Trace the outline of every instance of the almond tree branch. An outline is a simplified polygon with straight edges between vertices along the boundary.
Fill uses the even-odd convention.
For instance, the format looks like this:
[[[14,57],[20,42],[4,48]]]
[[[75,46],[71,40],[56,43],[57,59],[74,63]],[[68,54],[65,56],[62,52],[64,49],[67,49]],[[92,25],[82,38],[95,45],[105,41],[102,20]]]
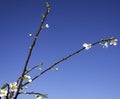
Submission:
[[[45,14],[41,22],[40,26],[38,30],[36,33],[35,37],[31,46],[30,45],[29,52],[24,66],[23,72],[22,72],[21,77],[19,77],[18,79],[21,80],[19,82],[18,88],[15,96],[14,99],[17,99],[18,95],[19,95],[19,92],[22,86],[23,78],[27,69],[27,66],[30,59],[33,49],[35,45],[39,35],[39,36],[40,32],[42,29],[43,28],[43,24],[44,24],[45,20],[49,12],[50,9],[50,6],[47,6],[47,9]],[[20,79],[19,78],[20,78]]]
[[[37,78],[45,73],[53,68],[57,65],[66,60],[75,55],[79,53],[85,49],[85,47],[84,47],[80,49],[75,52],[74,52],[71,54],[67,56],[56,62],[52,65],[50,66],[39,74],[35,76],[32,80],[33,81],[37,79]],[[100,43],[109,42],[112,40],[114,40],[114,38],[111,38],[107,39],[103,39],[92,44],[91,46],[94,46]],[[24,86],[28,84],[30,83],[28,82],[27,82],[22,85]]]

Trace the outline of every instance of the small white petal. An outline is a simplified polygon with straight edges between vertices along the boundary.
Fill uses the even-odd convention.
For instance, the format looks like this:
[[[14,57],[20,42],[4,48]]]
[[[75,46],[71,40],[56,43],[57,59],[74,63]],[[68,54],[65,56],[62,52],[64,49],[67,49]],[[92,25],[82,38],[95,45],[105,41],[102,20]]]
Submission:
[[[89,50],[90,49],[92,44],[90,44],[84,43],[83,46],[83,48],[84,46],[86,50]]]
[[[58,69],[60,68],[55,68],[56,71],[60,70]]]
[[[110,45],[112,45],[116,46],[117,44],[118,39],[114,39],[110,41]]]
[[[42,68],[38,68],[38,70],[42,70]]]
[[[24,79],[30,79],[32,78],[28,75],[24,75]]]
[[[28,82],[32,82],[32,79],[29,79]]]
[[[106,42],[103,44],[103,48],[108,48],[108,42]]]
[[[7,95],[7,90],[1,89],[0,90],[0,97],[3,97]]]
[[[32,36],[32,34],[29,34],[29,36]]]
[[[47,24],[44,26],[47,28],[49,28],[49,25]]]

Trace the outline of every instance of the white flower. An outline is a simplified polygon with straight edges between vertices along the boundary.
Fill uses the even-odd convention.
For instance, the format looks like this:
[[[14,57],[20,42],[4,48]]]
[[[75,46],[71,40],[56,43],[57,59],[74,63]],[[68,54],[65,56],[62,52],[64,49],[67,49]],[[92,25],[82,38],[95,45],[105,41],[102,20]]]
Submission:
[[[32,35],[30,32],[29,36],[31,37]]]
[[[106,42],[103,44],[103,48],[108,48],[108,42]]]
[[[58,69],[60,68],[55,68],[56,71],[60,70]]]
[[[114,40],[110,40],[110,45],[112,45],[116,46],[117,44],[118,39],[112,39]]]
[[[7,95],[7,90],[1,89],[0,92],[0,97],[8,96]]]
[[[35,99],[41,99],[43,98],[39,95],[34,96],[37,98]]]
[[[44,26],[47,28],[49,28],[49,25],[47,24]]]
[[[83,46],[83,48],[84,46],[86,50],[89,50],[90,49],[92,44],[90,44],[84,43]]]
[[[30,79],[32,78],[28,75],[24,75],[24,79]]]
[[[28,79],[28,82],[32,82],[32,79]]]
[[[28,79],[28,82],[32,82],[32,80],[30,76],[28,75],[24,75],[24,79]]]
[[[10,87],[12,92],[16,92],[17,90],[17,82],[13,82],[15,83],[10,83]]]

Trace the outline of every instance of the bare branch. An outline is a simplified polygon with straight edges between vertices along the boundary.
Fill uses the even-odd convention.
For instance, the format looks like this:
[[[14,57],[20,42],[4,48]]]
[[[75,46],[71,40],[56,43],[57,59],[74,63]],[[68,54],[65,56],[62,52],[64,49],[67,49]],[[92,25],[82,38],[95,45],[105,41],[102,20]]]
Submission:
[[[40,64],[35,66],[25,71],[27,72],[24,74],[27,74],[33,70],[43,65],[43,63]]]
[[[43,94],[36,92],[32,92],[34,91],[30,92],[19,92],[19,94],[28,94],[32,95],[30,94],[39,95],[43,97],[46,97],[47,99],[47,94]]]

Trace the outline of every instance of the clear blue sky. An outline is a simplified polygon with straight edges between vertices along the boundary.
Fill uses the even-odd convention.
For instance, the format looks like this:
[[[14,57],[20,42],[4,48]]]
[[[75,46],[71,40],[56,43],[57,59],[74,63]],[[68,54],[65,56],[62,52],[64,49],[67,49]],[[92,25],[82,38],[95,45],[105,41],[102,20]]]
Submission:
[[[112,36],[116,38],[120,41],[120,0],[48,0],[51,6],[51,11],[47,18],[46,23],[48,23],[50,27],[49,29],[45,29],[41,31],[41,34],[32,55],[29,65],[29,67],[39,64],[40,62],[44,62],[43,69],[46,68],[55,62],[67,55],[81,48],[83,43],[92,43],[102,38],[108,38]],[[29,90],[36,91],[43,93],[47,93],[49,95],[49,99],[120,99],[120,46],[119,41],[116,47],[110,45],[108,49],[103,49],[100,45],[96,46],[91,49],[87,51],[82,52],[62,63],[58,65],[59,71],[57,72],[51,70],[34,82],[29,86]],[[40,14],[45,12],[46,8],[44,4],[46,0],[1,0],[0,3],[0,79],[0,87],[2,84],[16,81],[17,77],[20,75],[24,65],[28,50],[33,38],[29,37],[28,34],[31,33],[35,34],[39,26],[41,18]],[[34,99],[34,95],[32,96],[26,95],[28,96],[21,96],[17,99]],[[31,78],[32,77],[39,72],[35,72],[31,74]]]

